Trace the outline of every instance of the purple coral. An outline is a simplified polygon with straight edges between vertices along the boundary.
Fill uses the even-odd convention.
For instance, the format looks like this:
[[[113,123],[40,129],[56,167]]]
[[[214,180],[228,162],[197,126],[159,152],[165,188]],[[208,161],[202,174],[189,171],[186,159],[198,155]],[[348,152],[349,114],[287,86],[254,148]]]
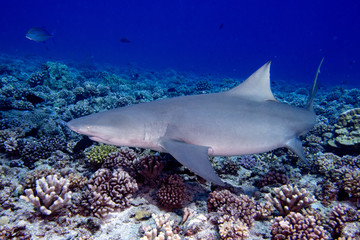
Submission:
[[[315,217],[311,215],[304,215],[300,213],[291,212],[290,214],[285,217],[277,217],[272,221],[271,230],[271,235],[272,235],[271,239],[279,240],[284,239],[314,239],[325,240],[329,238],[326,234],[326,232],[321,225],[322,223]]]
[[[121,169],[119,169],[112,171],[108,169],[98,169],[88,183],[88,187],[89,189],[82,194],[81,198],[77,199],[75,204],[76,206],[73,212],[80,213],[83,215],[93,215],[97,217],[102,218],[108,214],[119,209],[123,209],[129,206],[129,201],[138,188],[136,181],[126,172]]]
[[[99,169],[89,181],[89,187],[91,191],[100,193],[100,194],[109,196],[115,204],[116,208],[122,209],[128,207],[130,198],[131,198],[132,194],[136,192],[138,188],[136,181],[125,171],[119,169],[112,172],[107,169]]]
[[[288,177],[284,174],[279,172],[269,171],[271,172],[267,172],[260,180],[257,185],[260,188],[265,186],[278,184],[283,185],[288,183],[289,181]]]
[[[168,209],[178,208],[182,207],[182,205],[185,199],[185,191],[186,189],[183,181],[182,178],[177,175],[171,175],[164,179],[163,183],[161,187],[157,192],[156,194],[158,202],[164,207]]]
[[[137,170],[138,168],[138,173],[144,178],[145,184],[155,185],[158,181],[158,177],[159,177],[164,166],[164,164],[161,160],[161,156],[148,155],[139,159],[138,165]]]
[[[226,216],[227,214],[228,218],[241,219],[239,220],[247,225],[250,228],[253,224],[256,214],[256,209],[255,200],[247,196],[242,194],[238,196],[232,193],[228,190],[222,190],[220,191],[215,191],[211,193],[208,199],[207,204],[209,212],[217,212],[221,216]]]
[[[257,159],[252,155],[245,155],[238,158],[239,164],[243,167],[247,169],[251,169],[252,168],[256,165],[257,161]]]
[[[274,189],[275,196],[268,194],[265,195],[265,199],[267,200],[279,211],[280,215],[284,216],[292,212],[297,212],[304,208],[309,206],[317,200],[304,188],[299,189],[295,186],[289,185],[283,185],[282,187]]]
[[[127,147],[121,147],[118,151],[110,153],[103,163],[102,167],[105,168],[112,170],[116,169],[121,168],[126,171],[132,176],[136,176],[135,175],[134,161],[137,159],[137,155],[135,151]]]

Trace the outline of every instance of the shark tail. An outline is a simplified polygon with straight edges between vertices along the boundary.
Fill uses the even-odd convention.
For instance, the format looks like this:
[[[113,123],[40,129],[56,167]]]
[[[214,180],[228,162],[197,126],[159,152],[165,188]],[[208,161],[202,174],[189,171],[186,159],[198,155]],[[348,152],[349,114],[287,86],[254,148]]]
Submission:
[[[324,58],[323,57],[318,67],[313,84],[310,96],[309,97],[306,105],[305,108],[310,109],[308,110],[313,111],[313,104],[314,98],[318,88],[318,76],[320,72],[320,69],[324,60]]]

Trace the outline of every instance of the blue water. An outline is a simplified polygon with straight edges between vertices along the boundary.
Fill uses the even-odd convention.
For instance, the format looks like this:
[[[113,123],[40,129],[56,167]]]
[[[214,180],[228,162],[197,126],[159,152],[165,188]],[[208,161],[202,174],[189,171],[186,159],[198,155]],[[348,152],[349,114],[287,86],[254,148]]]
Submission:
[[[254,0],[250,1],[232,0],[214,0],[138,1],[134,0],[120,1],[81,0],[41,1],[15,0],[17,1],[2,1],[0,19],[0,52],[16,55],[35,55],[53,59],[72,59],[82,63],[109,63],[114,65],[133,64],[146,68],[159,69],[171,68],[176,70],[207,74],[224,74],[232,77],[245,78],[268,60],[273,60],[272,79],[311,82],[321,58],[325,57],[321,78],[322,84],[360,85],[360,1],[309,0],[295,1],[276,1]],[[45,44],[34,42],[25,38],[25,34],[30,27],[44,27],[50,32],[54,32],[54,38]],[[120,38],[128,38],[132,43],[121,43]]]

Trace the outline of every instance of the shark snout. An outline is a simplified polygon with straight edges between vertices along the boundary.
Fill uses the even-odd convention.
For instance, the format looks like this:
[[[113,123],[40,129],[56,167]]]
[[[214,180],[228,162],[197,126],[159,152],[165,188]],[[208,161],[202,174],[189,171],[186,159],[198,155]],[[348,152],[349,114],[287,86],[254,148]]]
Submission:
[[[70,120],[72,121],[67,122],[67,128],[68,126],[71,130],[80,134],[82,133],[81,128],[83,128],[83,125],[79,124],[79,122],[76,118],[75,120]]]

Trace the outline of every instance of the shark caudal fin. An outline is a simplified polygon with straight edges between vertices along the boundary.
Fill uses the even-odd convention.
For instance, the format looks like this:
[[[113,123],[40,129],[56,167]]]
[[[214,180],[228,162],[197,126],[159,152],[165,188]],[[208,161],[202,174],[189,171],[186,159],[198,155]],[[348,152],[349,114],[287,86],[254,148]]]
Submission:
[[[312,112],[313,108],[313,104],[314,98],[318,88],[318,76],[320,72],[320,69],[324,60],[324,58],[322,58],[322,59],[317,70],[313,84],[311,92],[306,105],[305,108],[311,110]]]

